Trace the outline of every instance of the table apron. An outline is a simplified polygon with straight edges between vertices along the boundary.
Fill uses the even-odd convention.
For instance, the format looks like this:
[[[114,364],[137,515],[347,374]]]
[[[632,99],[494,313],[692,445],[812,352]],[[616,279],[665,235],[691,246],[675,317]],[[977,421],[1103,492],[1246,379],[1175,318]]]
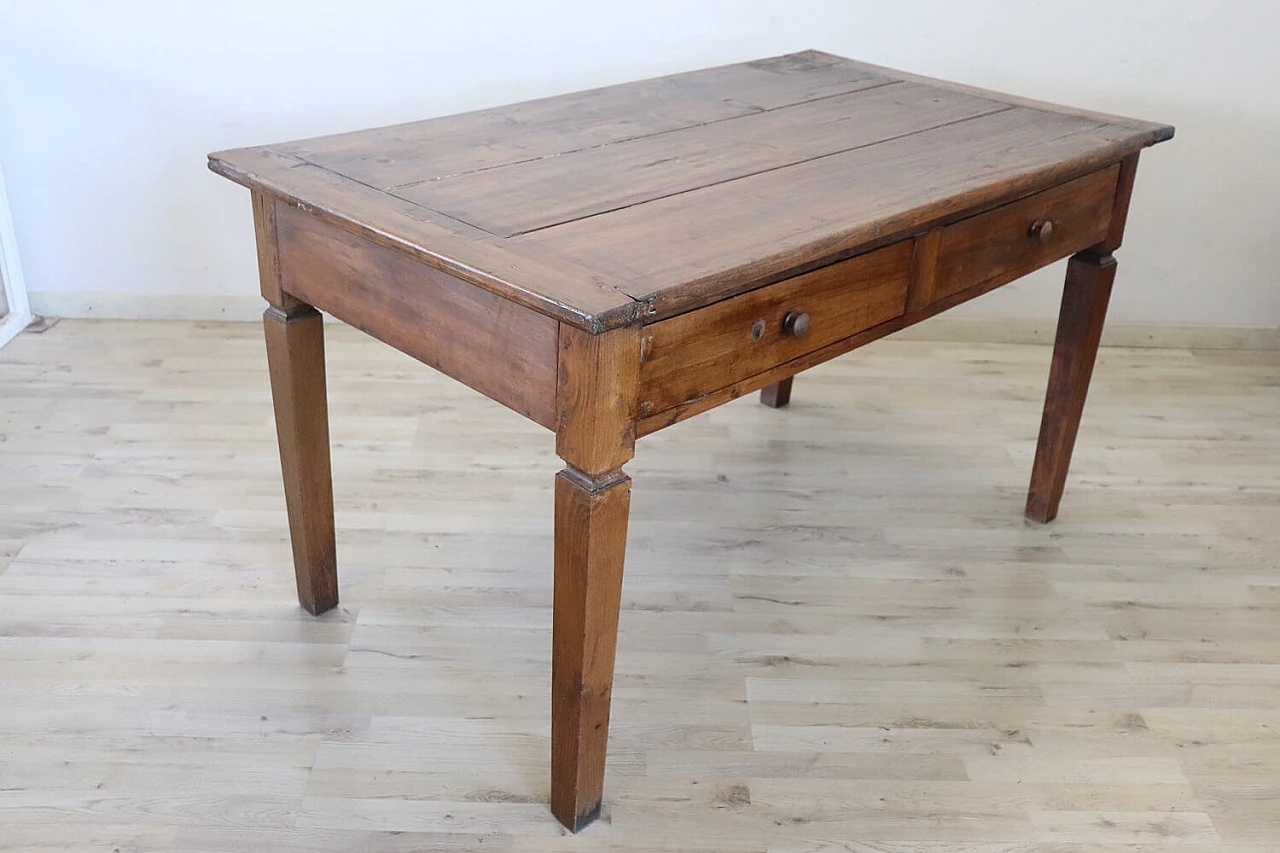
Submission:
[[[556,428],[557,351],[559,323],[555,320],[327,222],[293,206],[277,201],[276,220],[281,285],[284,291],[344,321],[552,430]]]

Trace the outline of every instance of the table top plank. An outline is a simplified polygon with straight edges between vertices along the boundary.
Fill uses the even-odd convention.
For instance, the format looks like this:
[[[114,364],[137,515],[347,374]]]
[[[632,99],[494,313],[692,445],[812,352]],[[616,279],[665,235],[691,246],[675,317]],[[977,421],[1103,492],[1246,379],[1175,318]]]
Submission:
[[[1130,129],[1149,137],[1148,146],[1172,139],[1176,128],[1170,125],[1040,100],[1003,92],[997,92],[979,87],[854,60],[843,60],[869,73],[890,75],[894,78],[906,82],[916,82],[944,90],[984,97],[992,97],[1014,106],[1023,106],[1047,112],[1092,119],[1102,123]],[[812,49],[798,54],[811,57],[826,57],[834,60],[843,58]]]
[[[537,231],[507,241],[521,248],[537,248],[602,272],[607,280],[622,281],[625,292],[649,305],[656,316],[666,316],[738,293],[747,285],[784,274],[815,258],[833,258],[924,230],[955,215],[970,213],[1032,192],[1117,161],[1132,147],[1131,131],[1087,119],[1015,107],[887,142],[848,151]]]
[[[210,168],[513,301],[592,332],[660,319],[919,231],[963,212],[1008,201],[1104,166],[1173,135],[1168,126],[1051,105],[898,72],[814,51],[614,86],[439,119],[210,155]]]
[[[977,116],[1012,109],[1007,104],[958,93],[938,93],[936,89],[912,83],[894,83],[756,113],[731,121],[721,121],[450,177],[394,189],[392,193],[501,237],[509,237],[860,147],[897,138]]]
[[[515,254],[503,246],[501,239],[266,146],[211,155],[210,168],[238,183],[265,191],[374,242],[404,252],[426,264],[547,315],[582,328],[600,331],[599,317],[608,317],[613,326],[625,325],[638,317],[643,305],[595,273],[558,256],[546,256],[534,246]]]
[[[786,56],[650,79],[446,117],[289,143],[279,149],[376,188],[387,189],[576,151],[732,119],[803,102],[896,82],[891,75],[842,62],[836,56]]]

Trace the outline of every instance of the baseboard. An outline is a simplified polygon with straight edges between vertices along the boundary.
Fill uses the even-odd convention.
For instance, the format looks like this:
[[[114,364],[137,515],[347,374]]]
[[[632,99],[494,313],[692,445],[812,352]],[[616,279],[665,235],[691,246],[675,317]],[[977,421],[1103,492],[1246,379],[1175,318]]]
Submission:
[[[1192,324],[1155,324],[1111,321],[1105,325],[1102,342],[1104,346],[1143,348],[1173,348],[1271,350],[1280,350],[1280,327],[1256,327]],[[940,315],[894,334],[894,338],[926,341],[984,343],[1052,344],[1056,330],[1056,318],[975,318]]]
[[[259,321],[266,304],[258,294],[214,295],[134,294],[69,291],[28,293],[32,314],[70,318],[215,321]]]
[[[30,292],[32,314],[76,318],[218,321],[259,321],[265,303],[256,295],[150,295],[79,292]],[[1192,324],[1161,324],[1109,322],[1104,330],[1103,345],[1120,347],[1280,350],[1280,327],[1259,327]],[[944,314],[894,334],[895,338],[927,341],[981,343],[1053,343],[1056,319],[992,318],[951,317]]]

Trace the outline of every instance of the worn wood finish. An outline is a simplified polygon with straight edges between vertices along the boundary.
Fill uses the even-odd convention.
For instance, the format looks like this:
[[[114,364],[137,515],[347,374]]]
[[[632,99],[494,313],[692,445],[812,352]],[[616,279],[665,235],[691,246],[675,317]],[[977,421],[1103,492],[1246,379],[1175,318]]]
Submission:
[[[271,195],[255,190],[251,195],[261,291],[264,298],[272,305],[287,313],[307,304],[283,291],[278,249],[278,232],[276,212],[276,199]]]
[[[662,412],[643,415],[637,423],[637,435],[642,437],[734,400],[828,361],[996,289],[1002,283],[997,279],[990,279],[966,290],[937,299],[921,308],[909,311],[880,324],[737,382],[695,397],[689,401]]]
[[[789,377],[770,384],[761,389],[760,401],[763,405],[773,408],[782,408],[789,405],[794,377]]]
[[[1138,165],[1139,155],[1135,153],[1125,158],[1120,164],[1113,207],[1110,218],[1110,226],[1106,239],[1093,249],[1096,254],[1105,254],[1113,252],[1121,246],[1122,242]]]
[[[1129,117],[1089,110],[1007,93],[999,93],[999,99],[1007,104],[1078,117],[1097,123],[1126,128],[1150,134],[1153,144],[1173,139],[1174,127]],[[992,92],[978,87],[869,63],[846,60],[869,73],[878,73],[897,79],[929,85],[948,92],[988,97]],[[797,55],[804,56],[839,58],[821,51],[807,50]]]
[[[555,486],[554,612],[552,653],[551,810],[564,826],[576,832],[600,814],[604,779],[614,665],[630,499],[630,479],[624,475],[593,481],[568,468],[557,476]]]
[[[324,356],[323,318],[313,307],[298,304],[287,312],[273,305],[264,313],[264,330],[299,603],[308,611],[317,615],[338,604],[338,588]]]
[[[639,373],[641,417],[661,412],[903,314],[913,248],[908,240],[719,303],[703,310],[692,312],[645,327],[642,365]],[[800,338],[783,329],[784,316],[795,311],[809,315],[810,331]]]
[[[1112,210],[1116,196],[1118,166],[1114,166],[944,228],[932,285],[932,299],[940,298],[987,281],[1003,284],[1095,244],[1109,233]],[[1048,224],[1052,227],[1045,237],[1033,232],[1033,227]]]
[[[1101,132],[1081,118],[1039,114],[1021,106],[891,141],[832,155],[510,238],[507,242],[573,258],[600,272],[647,306],[648,315],[657,318],[682,313],[737,294],[821,260],[858,252],[1041,190],[1114,163],[1132,150],[1126,134]]]
[[[452,176],[475,173],[515,163],[531,162],[750,116],[776,109],[894,83],[896,78],[835,57],[824,59],[791,55],[700,70],[406,124],[289,143],[275,147],[371,186],[390,191]]]
[[[793,164],[896,139],[938,127],[1009,109],[1007,105],[988,99],[964,96],[937,98],[935,90],[915,84],[884,83],[873,91],[859,91],[755,113],[732,121],[712,122],[666,133],[638,137],[610,145],[585,148],[554,157],[520,161],[501,167],[459,174],[398,189],[396,194],[502,237],[509,237],[785,167]]]
[[[283,289],[355,326],[550,429],[556,428],[555,406],[558,324],[552,319],[335,226],[289,205],[280,204],[276,213]]]
[[[1108,235],[1098,247],[1109,252],[1120,246],[1137,165],[1138,155],[1131,155],[1118,165],[953,225],[928,231],[915,240],[906,308],[919,320],[937,312],[918,313],[937,300],[983,285],[977,292],[983,292],[1088,246],[1102,229]],[[792,376],[761,388],[761,402],[776,409],[790,403]],[[1048,241],[1034,240],[1025,226],[1047,219],[1055,223],[1055,231]]]
[[[938,261],[943,234],[943,230],[939,228],[925,233],[916,238],[907,303],[907,311],[916,311],[924,308],[937,300],[936,285],[938,273]]]
[[[275,196],[315,216],[436,269],[472,283],[506,299],[592,332],[637,321],[643,306],[600,276],[577,264],[532,250],[513,255],[499,240],[479,230],[272,148],[257,148],[211,156],[209,168],[226,177]]]
[[[915,241],[906,241],[646,327],[640,382],[642,433],[676,422],[661,415],[671,411],[677,421],[706,408],[703,398],[722,402],[759,387],[768,406],[777,399],[759,379],[763,376],[789,376],[786,365],[819,363],[802,356],[819,351],[825,360],[938,312],[928,307],[938,301],[946,308],[980,294],[1099,241],[1109,234],[1120,166],[1111,167],[927,233]],[[781,332],[780,319],[791,310],[808,312],[816,331],[800,340]],[[1053,222],[1052,234],[1045,240],[1029,232],[1033,223]],[[758,341],[752,334],[752,325],[763,319],[765,332]],[[891,323],[910,307],[910,317]]]
[[[576,838],[549,816],[547,678],[552,628],[552,449],[544,430],[340,323],[325,327],[345,604],[316,620],[294,605],[259,324],[63,320],[45,333],[21,335],[0,352],[0,495],[0,849],[16,851],[162,851],[166,853],[579,853],[601,851],[944,853],[1276,853],[1280,622],[1275,557],[1279,551],[1280,351],[1101,348],[1061,518],[1049,527],[1023,521],[1020,510],[1050,347],[889,339],[803,373],[804,409],[778,413],[741,400],[641,443],[636,457],[603,817]]]
[[[249,186],[295,202],[407,255],[568,324],[593,332],[670,317],[946,223],[951,219],[1044,189],[1107,166],[1172,135],[1168,126],[1092,114],[920,79],[817,52],[807,52],[388,128],[211,155],[210,168]]]
[[[556,445],[557,454],[573,467],[590,477],[602,477],[620,469],[634,454],[638,378],[641,348],[639,329],[623,329],[600,335],[591,335],[564,324],[560,329],[557,404],[558,423]]]
[[[1051,522],[1057,515],[1100,341],[1107,307],[1116,271],[1116,262],[1113,256],[1084,251],[1069,261],[1042,420],[1025,511],[1027,517],[1043,523]]]
[[[1139,150],[1172,135],[1167,126],[1081,112],[924,80],[811,51],[406,125],[210,155],[210,167],[253,190],[273,380],[300,595],[313,612],[336,602],[320,318],[311,306],[325,310],[556,432],[555,449],[566,465],[556,480],[550,801],[557,818],[575,832],[601,812],[630,492],[626,473],[638,437],[762,387],[766,405],[786,406],[795,374],[1082,249],[1073,259],[1028,512],[1051,517],[1061,492],[1110,282]],[[400,665],[421,663],[425,655],[394,656]]]
[[[1105,315],[1116,271],[1116,262],[1110,253],[1121,246],[1137,169],[1138,155],[1133,153],[1120,164],[1108,231],[1104,239],[1091,249],[1072,258],[1068,265],[1040,431],[1025,510],[1026,516],[1044,524],[1057,517],[1105,319]]]
[[[560,331],[557,454],[568,464],[555,480],[555,583],[552,667],[552,736],[551,809],[563,825],[576,832],[599,816],[608,737],[608,724],[630,494],[630,479],[620,469],[634,454],[640,346],[638,328],[624,329],[593,336],[565,324]]]

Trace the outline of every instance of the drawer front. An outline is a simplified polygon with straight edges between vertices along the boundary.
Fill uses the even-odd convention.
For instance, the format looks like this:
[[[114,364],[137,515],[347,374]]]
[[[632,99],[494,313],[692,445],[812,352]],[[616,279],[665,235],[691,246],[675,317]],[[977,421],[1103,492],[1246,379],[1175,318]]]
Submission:
[[[644,330],[640,382],[640,417],[655,414],[759,373],[901,315],[904,310],[914,241],[908,240],[650,325]]]
[[[913,308],[981,284],[993,286],[1011,281],[1041,267],[1102,241],[1107,235],[1120,167],[1114,166],[953,224],[943,229],[931,293],[912,296]]]

